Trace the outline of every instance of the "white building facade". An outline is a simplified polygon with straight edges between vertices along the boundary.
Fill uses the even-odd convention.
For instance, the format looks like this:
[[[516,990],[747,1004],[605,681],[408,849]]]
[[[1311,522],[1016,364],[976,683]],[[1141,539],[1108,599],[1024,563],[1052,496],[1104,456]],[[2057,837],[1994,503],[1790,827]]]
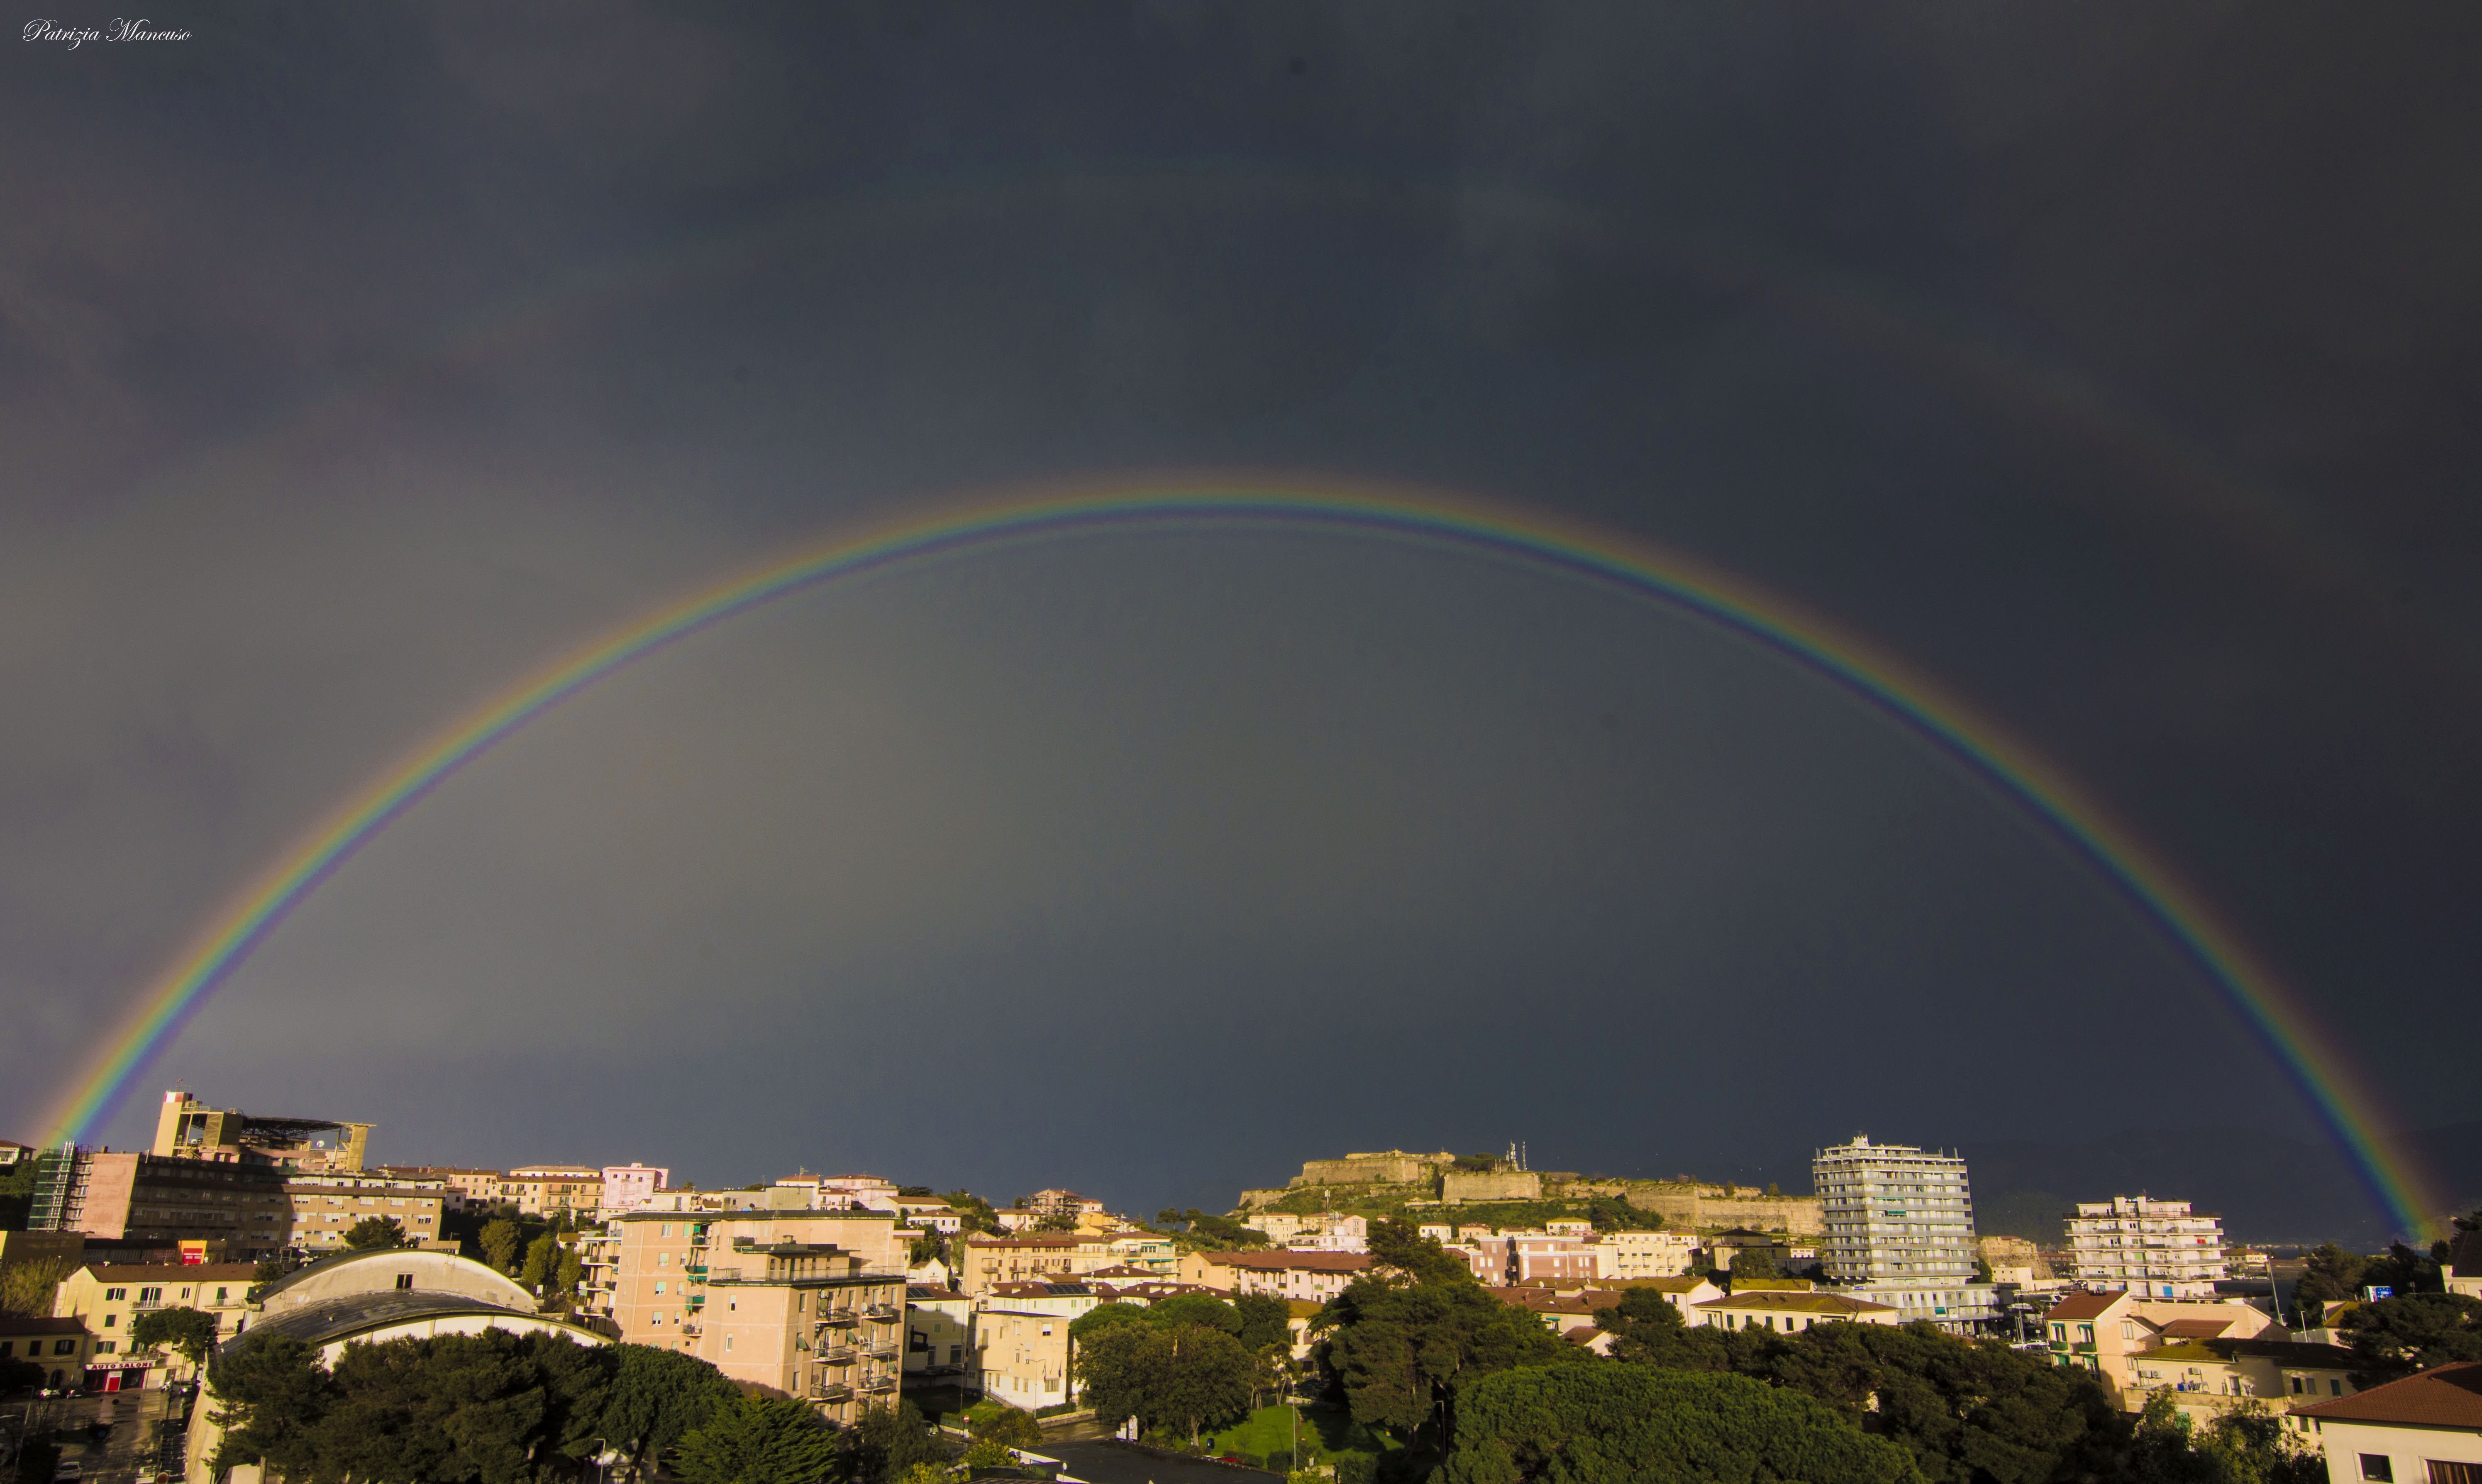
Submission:
[[[2144,1195],[2079,1204],[2065,1223],[2077,1279],[2097,1288],[2132,1290],[2152,1298],[2213,1298],[2216,1283],[2231,1276],[2219,1217],[2194,1212],[2189,1202],[2153,1200]]]
[[[1850,1143],[1817,1150],[1813,1158],[1813,1181],[1822,1205],[1821,1260],[1829,1280],[1851,1295],[1898,1308],[1907,1321],[1926,1320],[1960,1333],[1978,1329],[1994,1317],[1993,1286],[1975,1282],[1976,1244],[1967,1170],[1963,1158],[1908,1145],[1877,1144],[1859,1134]]]

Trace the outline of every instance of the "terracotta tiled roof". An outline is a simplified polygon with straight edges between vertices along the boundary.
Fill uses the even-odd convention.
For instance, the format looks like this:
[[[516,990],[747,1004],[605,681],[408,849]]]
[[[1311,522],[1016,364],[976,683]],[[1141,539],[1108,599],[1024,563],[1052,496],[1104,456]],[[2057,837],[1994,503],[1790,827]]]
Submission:
[[[251,1282],[255,1281],[256,1265],[251,1263],[183,1264],[140,1264],[92,1263],[85,1266],[99,1281],[111,1284],[178,1284]]]
[[[1895,1307],[1832,1293],[1763,1290],[1751,1293],[1705,1301],[1694,1307],[1703,1310],[1779,1312],[1857,1314],[1893,1312]]]
[[[2352,1369],[2358,1364],[2352,1352],[2337,1346],[2284,1340],[2210,1339],[2164,1344],[2137,1352],[2132,1358],[2137,1361],[2169,1360],[2227,1362],[2236,1357],[2255,1357],[2272,1360],[2279,1365],[2291,1368]]]
[[[1218,1252],[1201,1254],[1202,1259],[1210,1264],[1269,1271],[1297,1269],[1329,1272],[1361,1272],[1371,1267],[1372,1259],[1367,1254],[1279,1251],[1275,1252]]]
[[[2449,1364],[2349,1396],[2293,1408],[2294,1414],[2325,1419],[2466,1429],[2482,1428],[2482,1361]]]
[[[2088,1320],[2098,1317],[2127,1295],[2121,1292],[2084,1292],[2068,1295],[2044,1315],[2044,1321],[2072,1321]]]
[[[2168,1341],[2215,1338],[2221,1336],[2231,1327],[2235,1320],[2231,1318],[2213,1319],[2179,1319],[2164,1324],[2159,1331],[2162,1338]]]

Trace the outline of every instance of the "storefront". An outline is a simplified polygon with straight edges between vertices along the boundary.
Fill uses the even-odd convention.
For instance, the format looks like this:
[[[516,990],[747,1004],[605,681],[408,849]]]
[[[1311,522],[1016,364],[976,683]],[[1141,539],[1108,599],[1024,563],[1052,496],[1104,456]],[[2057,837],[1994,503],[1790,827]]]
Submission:
[[[145,1358],[89,1357],[86,1366],[85,1390],[92,1393],[161,1388],[162,1382],[160,1366],[154,1359]]]

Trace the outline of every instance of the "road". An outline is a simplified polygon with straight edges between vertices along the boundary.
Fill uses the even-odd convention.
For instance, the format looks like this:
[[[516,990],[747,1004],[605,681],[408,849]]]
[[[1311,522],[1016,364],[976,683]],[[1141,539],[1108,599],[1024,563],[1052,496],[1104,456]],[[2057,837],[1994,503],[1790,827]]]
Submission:
[[[1062,1460],[1065,1472],[1092,1484],[1281,1484],[1281,1476],[1265,1471],[1195,1459],[1108,1440],[1056,1442],[1046,1438],[1038,1451]]]
[[[151,1444],[155,1430],[153,1424],[167,1414],[168,1393],[160,1391],[142,1391],[95,1396],[77,1396],[38,1403],[38,1424],[63,1429],[54,1436],[63,1462],[74,1460],[80,1465],[82,1484],[132,1484],[143,1475],[152,1473]],[[99,1418],[111,1422],[104,1440],[95,1442],[87,1431]]]

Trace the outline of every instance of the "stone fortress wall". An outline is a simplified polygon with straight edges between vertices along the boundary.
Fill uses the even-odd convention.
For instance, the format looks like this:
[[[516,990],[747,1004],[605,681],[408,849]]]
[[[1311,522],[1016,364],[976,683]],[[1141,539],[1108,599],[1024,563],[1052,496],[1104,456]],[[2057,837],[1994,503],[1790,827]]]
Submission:
[[[1760,1187],[1687,1180],[1585,1180],[1573,1173],[1520,1170],[1505,1163],[1489,1172],[1456,1170],[1454,1153],[1419,1153],[1391,1150],[1304,1162],[1302,1173],[1284,1187],[1243,1190],[1236,1216],[1320,1185],[1355,1186],[1358,1197],[1374,1200],[1439,1201],[1448,1206],[1497,1201],[1577,1200],[1599,1196],[1621,1199],[1675,1227],[1712,1230],[1742,1228],[1816,1236],[1823,1229],[1821,1202],[1814,1196],[1767,1195]]]

